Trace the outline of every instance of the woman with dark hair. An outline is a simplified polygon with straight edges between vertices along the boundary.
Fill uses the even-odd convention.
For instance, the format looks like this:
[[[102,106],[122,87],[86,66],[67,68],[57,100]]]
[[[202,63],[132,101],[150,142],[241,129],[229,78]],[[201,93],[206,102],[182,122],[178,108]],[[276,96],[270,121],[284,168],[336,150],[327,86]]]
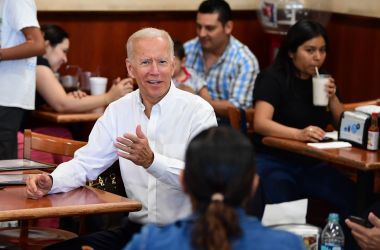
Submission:
[[[60,67],[63,63],[67,63],[67,55],[69,48],[69,37],[66,31],[56,25],[42,25],[41,30],[44,36],[46,49],[46,53],[41,57],[37,57],[36,80],[36,86],[37,90],[36,101],[36,107],[46,103],[56,111],[61,112],[83,112],[92,110],[96,108],[104,106],[132,91],[133,89],[133,80],[127,78],[122,80],[118,79],[116,84],[113,84],[110,90],[105,94],[97,96],[88,96],[83,93],[67,94],[62,86],[57,79],[54,74]]]
[[[264,228],[256,218],[248,216],[243,209],[243,205],[253,193],[258,183],[258,178],[255,174],[255,159],[253,146],[247,138],[239,132],[231,128],[225,127],[214,127],[202,132],[191,141],[187,149],[185,159],[185,167],[182,177],[183,190],[190,196],[194,214],[187,218],[163,227],[150,225],[143,228],[141,233],[135,236],[126,248],[127,250],[142,249],[191,249],[214,250],[245,249],[304,249],[304,245],[299,237],[287,232]]]
[[[354,183],[343,175],[335,168],[318,160],[281,150],[265,147],[261,142],[262,136],[272,136],[307,142],[317,142],[323,139],[327,125],[331,124],[337,125],[344,108],[336,94],[336,85],[334,79],[330,77],[326,89],[328,97],[328,107],[314,106],[312,100],[312,79],[317,67],[321,73],[325,71],[321,67],[325,60],[329,44],[326,31],[319,23],[303,19],[290,28],[277,55],[274,64],[268,69],[259,74],[255,84],[254,94],[255,102],[255,110],[254,127],[256,134],[254,139],[258,153],[257,162],[258,173],[260,177],[267,203],[279,203],[304,198],[316,197],[326,200],[339,209],[344,218],[354,211],[355,201],[355,190]]]

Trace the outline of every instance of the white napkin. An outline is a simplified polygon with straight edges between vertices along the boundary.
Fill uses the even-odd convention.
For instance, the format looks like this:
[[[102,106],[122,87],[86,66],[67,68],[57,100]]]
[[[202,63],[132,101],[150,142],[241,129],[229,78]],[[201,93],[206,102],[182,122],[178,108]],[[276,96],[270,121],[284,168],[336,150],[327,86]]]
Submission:
[[[308,200],[305,199],[298,200],[289,202],[285,202],[277,204],[266,204],[262,220],[262,224],[266,226],[276,225],[283,224],[306,224],[306,217]]]
[[[311,143],[307,143],[308,146],[314,147],[320,149],[324,149],[339,148],[352,147],[352,145],[348,142],[338,141],[334,141],[332,142],[327,142]]]

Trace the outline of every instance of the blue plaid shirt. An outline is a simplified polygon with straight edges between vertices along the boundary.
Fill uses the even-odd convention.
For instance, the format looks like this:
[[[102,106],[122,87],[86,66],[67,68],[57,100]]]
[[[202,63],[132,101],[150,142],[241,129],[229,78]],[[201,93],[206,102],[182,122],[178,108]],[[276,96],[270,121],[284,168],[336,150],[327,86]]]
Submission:
[[[195,70],[207,83],[209,93],[213,100],[228,100],[235,106],[241,108],[251,107],[253,104],[253,91],[255,79],[259,72],[259,65],[256,58],[249,48],[232,36],[230,38],[229,44],[223,54],[214,65],[213,64],[206,73],[203,58],[203,52],[198,38],[195,38],[185,43],[184,45],[186,53],[186,66]]]

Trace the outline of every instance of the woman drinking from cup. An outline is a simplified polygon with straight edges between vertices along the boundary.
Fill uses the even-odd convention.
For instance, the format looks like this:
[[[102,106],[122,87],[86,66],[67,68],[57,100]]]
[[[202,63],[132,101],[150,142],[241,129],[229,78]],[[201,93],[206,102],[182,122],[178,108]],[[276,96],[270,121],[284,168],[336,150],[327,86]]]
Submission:
[[[318,23],[303,19],[290,28],[277,55],[274,64],[268,69],[262,72],[257,78],[254,91],[255,105],[254,129],[256,133],[254,140],[258,149],[257,166],[266,198],[269,203],[277,203],[299,199],[315,197],[328,201],[340,210],[343,218],[353,212],[355,204],[354,183],[343,175],[335,168],[318,160],[281,150],[272,149],[262,145],[261,140],[263,136],[272,136],[307,142],[317,142],[323,139],[325,134],[324,129],[330,124],[337,125],[344,108],[336,94],[336,85],[334,79],[330,77],[325,85],[324,92],[328,98],[327,106],[317,106],[313,104],[313,76],[324,63],[329,46],[327,34],[324,28]]]

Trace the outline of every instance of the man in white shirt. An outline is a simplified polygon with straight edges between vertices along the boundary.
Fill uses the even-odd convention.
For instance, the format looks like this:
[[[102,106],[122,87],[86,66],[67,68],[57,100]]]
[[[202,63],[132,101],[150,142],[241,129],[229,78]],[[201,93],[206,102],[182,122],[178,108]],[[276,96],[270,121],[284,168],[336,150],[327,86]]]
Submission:
[[[31,177],[27,182],[27,192],[29,197],[37,199],[49,193],[65,192],[84,185],[87,181],[95,179],[115,161],[119,159],[122,177],[128,197],[142,202],[143,206],[142,211],[130,213],[128,225],[124,225],[117,233],[104,232],[75,239],[60,245],[61,249],[71,249],[76,246],[89,245],[96,249],[120,249],[128,242],[131,231],[139,231],[139,225],[147,223],[167,224],[186,216],[191,212],[191,207],[188,199],[181,189],[178,176],[180,172],[184,167],[184,155],[186,147],[192,138],[201,131],[217,124],[215,114],[212,107],[204,100],[198,96],[177,89],[171,81],[174,68],[174,60],[173,43],[168,33],[162,30],[151,28],[146,28],[136,32],[128,39],[127,46],[128,57],[126,63],[129,75],[136,79],[139,89],[112,103],[107,109],[104,114],[96,123],[90,135],[88,144],[76,152],[74,159],[61,165],[50,175],[40,175],[36,177]]]
[[[35,82],[36,59],[36,55],[42,55],[45,51],[45,46],[43,37],[39,28],[39,24],[37,20],[37,10],[33,0],[0,0],[0,160],[17,158],[17,133],[20,127],[25,110],[30,110],[34,109],[36,81]]]

